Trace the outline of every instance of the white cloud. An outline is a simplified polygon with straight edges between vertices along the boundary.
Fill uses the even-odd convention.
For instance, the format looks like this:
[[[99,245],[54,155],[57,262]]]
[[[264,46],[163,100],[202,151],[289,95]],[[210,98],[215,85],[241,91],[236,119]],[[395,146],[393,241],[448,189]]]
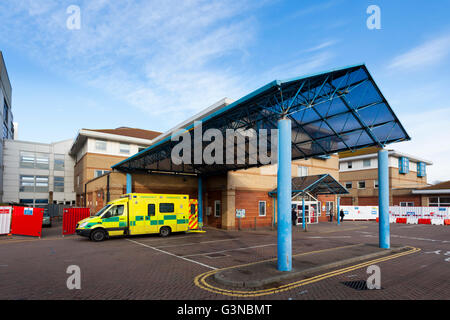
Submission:
[[[81,11],[81,30],[66,30],[67,8],[73,1],[42,0],[38,6],[34,0],[0,2],[0,20],[3,26],[0,30],[1,40],[25,52],[53,71],[82,83],[96,87],[153,115],[172,114],[168,121],[177,121],[205,107],[226,96],[240,97],[248,89],[243,87],[235,67],[227,63],[230,58],[242,56],[257,35],[257,23],[248,13],[250,8],[260,4],[253,4],[250,0],[237,2],[229,0],[219,1],[194,0],[186,1],[116,1],[94,0],[77,1]]]
[[[439,38],[428,41],[421,45],[412,49],[409,51],[394,58],[389,65],[389,69],[402,70],[406,70],[417,69],[437,64],[446,58],[450,52],[450,36],[444,36]]]

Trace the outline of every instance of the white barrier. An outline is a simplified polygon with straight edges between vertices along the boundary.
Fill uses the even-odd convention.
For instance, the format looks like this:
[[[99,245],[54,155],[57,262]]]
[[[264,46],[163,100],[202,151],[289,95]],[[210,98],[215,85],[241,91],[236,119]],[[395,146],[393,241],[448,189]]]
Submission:
[[[0,234],[9,234],[10,232],[11,221],[12,207],[0,206]]]
[[[340,206],[344,213],[344,220],[375,220],[378,216],[378,207],[376,206]]]
[[[418,224],[418,219],[431,219],[431,224],[436,225],[444,225],[444,219],[450,219],[450,207],[411,207],[389,206],[389,223],[395,223],[397,218],[407,218],[406,222],[409,224]],[[344,211],[344,220],[374,220],[378,218],[378,206],[343,206],[339,207]]]

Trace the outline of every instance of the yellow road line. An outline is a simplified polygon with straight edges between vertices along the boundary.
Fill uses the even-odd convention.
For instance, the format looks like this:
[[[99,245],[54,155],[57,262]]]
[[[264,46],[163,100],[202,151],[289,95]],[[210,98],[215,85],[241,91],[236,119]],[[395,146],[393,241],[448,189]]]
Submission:
[[[316,282],[335,276],[378,263],[414,253],[420,251],[421,249],[409,246],[410,250],[389,256],[375,259],[351,266],[318,275],[311,278],[301,280],[276,287],[261,290],[249,291],[228,290],[212,286],[206,282],[206,279],[212,275],[227,268],[211,271],[198,275],[194,280],[195,285],[204,290],[211,292],[229,296],[242,297],[253,297],[273,294],[282,292],[293,289],[298,287]]]

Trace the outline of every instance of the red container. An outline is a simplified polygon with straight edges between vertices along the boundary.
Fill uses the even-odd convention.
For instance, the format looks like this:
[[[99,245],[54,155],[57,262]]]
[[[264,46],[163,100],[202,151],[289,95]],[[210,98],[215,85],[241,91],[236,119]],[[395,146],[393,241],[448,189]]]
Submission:
[[[421,218],[418,219],[418,224],[431,224],[431,219]]]
[[[13,207],[11,226],[11,234],[18,235],[23,235],[40,237],[42,230],[42,225],[44,209],[42,208]]]
[[[445,225],[450,225],[450,219],[445,219],[444,222]]]
[[[90,216],[90,209],[88,208],[65,208],[63,211],[63,227],[62,231],[63,235],[74,234],[76,231],[76,224],[80,221]]]
[[[396,221],[396,223],[402,223],[406,224],[407,222],[407,218],[397,218]]]

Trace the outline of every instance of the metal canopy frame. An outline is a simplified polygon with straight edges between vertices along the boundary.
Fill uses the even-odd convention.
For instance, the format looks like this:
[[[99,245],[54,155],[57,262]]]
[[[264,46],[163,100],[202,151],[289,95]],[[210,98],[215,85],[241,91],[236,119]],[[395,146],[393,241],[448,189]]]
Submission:
[[[309,176],[297,177],[292,178],[292,193],[294,197],[301,195],[309,194],[316,198],[320,194],[347,194],[350,192],[332,176],[329,174],[322,174],[320,175],[313,175]],[[275,189],[270,191],[268,195],[273,196],[277,194],[277,189]]]
[[[258,135],[260,129],[267,129],[267,147],[270,151],[271,141],[271,129],[276,129],[278,119],[287,118],[292,121],[292,160],[326,156],[338,152],[358,149],[370,146],[383,146],[390,143],[409,140],[409,136],[377,86],[365,65],[361,64],[307,76],[280,81],[276,80],[264,86],[244,97],[198,120],[202,122],[202,133],[211,128],[219,129],[225,138],[227,129],[242,130],[254,129]],[[171,160],[171,150],[178,142],[170,139],[178,133],[174,133],[144,150],[111,167],[123,172],[164,172],[201,175],[203,176],[219,174],[232,170],[244,169],[263,165],[259,160],[259,151],[249,156],[249,143],[246,138],[243,144],[234,143],[235,157],[237,149],[244,150],[247,159],[244,164],[226,164],[224,143],[224,164],[185,164],[175,165]],[[183,129],[193,132],[194,123]],[[193,137],[191,141],[192,159],[194,159]],[[204,141],[203,149],[211,142]],[[256,163],[250,163],[251,156]]]

